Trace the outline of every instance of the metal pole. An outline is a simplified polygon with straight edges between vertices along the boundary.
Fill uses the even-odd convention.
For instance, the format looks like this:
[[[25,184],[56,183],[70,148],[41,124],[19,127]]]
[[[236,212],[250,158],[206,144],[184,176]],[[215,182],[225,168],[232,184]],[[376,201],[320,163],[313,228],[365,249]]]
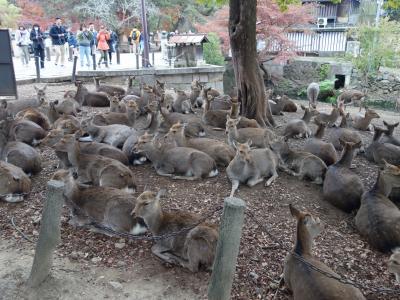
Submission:
[[[76,78],[76,69],[78,57],[79,56],[75,55],[73,57],[73,66],[72,77],[71,81],[74,82],[75,82]]]
[[[149,54],[148,35],[147,20],[146,9],[145,0],[141,0],[142,18],[142,23],[144,38],[143,37],[144,46],[142,58],[142,64],[143,68],[147,68],[149,65]]]
[[[120,53],[119,46],[117,43],[116,48],[116,55],[117,63],[119,66],[120,62]]]
[[[35,60],[36,72],[36,82],[38,82],[38,84],[41,80],[40,75],[40,71],[39,58],[36,54],[35,56]]]
[[[93,70],[96,70],[96,58],[95,54],[92,54],[92,60],[93,66]]]

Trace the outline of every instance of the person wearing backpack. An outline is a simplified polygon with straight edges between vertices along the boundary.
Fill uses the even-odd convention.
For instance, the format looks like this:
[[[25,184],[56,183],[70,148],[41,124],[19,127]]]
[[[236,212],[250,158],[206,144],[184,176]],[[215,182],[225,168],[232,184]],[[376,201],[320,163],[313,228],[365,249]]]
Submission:
[[[138,29],[134,28],[133,28],[130,35],[132,42],[137,50],[138,44],[139,46],[140,36],[140,31]]]
[[[93,40],[93,33],[89,30],[88,29],[85,24],[81,24],[79,33],[77,35],[77,40],[79,45],[79,49],[80,63],[82,68],[84,65],[84,60],[86,57],[86,66],[89,67],[91,66],[91,44]]]

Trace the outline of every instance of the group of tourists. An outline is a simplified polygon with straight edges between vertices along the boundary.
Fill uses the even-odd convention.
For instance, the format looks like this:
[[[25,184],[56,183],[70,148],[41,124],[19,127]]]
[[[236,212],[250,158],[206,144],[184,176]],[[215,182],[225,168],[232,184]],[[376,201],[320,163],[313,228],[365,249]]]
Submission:
[[[23,26],[19,26],[15,34],[15,41],[20,50],[20,57],[23,65],[29,65],[30,57],[29,47],[32,46],[35,56],[40,58],[40,66],[44,69],[45,57],[45,50],[53,47],[55,54],[55,65],[63,67],[65,64],[66,52],[69,51],[69,60],[73,60],[73,55],[79,54],[81,67],[91,67],[92,61],[92,55],[97,49],[100,53],[100,58],[97,63],[99,68],[103,63],[108,68],[112,61],[112,56],[118,46],[118,35],[111,29],[104,26],[100,26],[100,30],[97,32],[93,23],[87,24],[81,24],[79,29],[75,34],[70,30],[62,25],[62,18],[56,18],[54,23],[46,36],[38,24],[34,24],[30,31]],[[134,36],[140,44],[140,31],[139,34]],[[47,58],[50,60],[50,51],[46,51]]]

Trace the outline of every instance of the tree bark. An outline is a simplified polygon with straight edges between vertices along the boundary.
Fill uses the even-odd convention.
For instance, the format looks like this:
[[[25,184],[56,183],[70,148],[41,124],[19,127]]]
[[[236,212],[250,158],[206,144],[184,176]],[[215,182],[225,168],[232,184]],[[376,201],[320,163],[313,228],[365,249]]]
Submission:
[[[256,42],[256,24],[257,0],[230,0],[229,30],[231,50],[236,83],[238,90],[238,99],[241,103],[242,110],[241,113],[246,117],[255,119],[262,127],[269,126],[274,127],[275,123],[270,110],[268,102],[266,104],[264,83],[257,57]]]

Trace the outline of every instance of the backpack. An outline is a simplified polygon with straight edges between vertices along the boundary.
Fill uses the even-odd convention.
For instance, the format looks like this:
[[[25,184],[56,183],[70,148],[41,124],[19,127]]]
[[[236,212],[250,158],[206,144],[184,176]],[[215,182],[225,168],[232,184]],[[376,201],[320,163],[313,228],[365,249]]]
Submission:
[[[137,31],[133,31],[132,36],[132,40],[135,41],[136,41],[137,37]]]

